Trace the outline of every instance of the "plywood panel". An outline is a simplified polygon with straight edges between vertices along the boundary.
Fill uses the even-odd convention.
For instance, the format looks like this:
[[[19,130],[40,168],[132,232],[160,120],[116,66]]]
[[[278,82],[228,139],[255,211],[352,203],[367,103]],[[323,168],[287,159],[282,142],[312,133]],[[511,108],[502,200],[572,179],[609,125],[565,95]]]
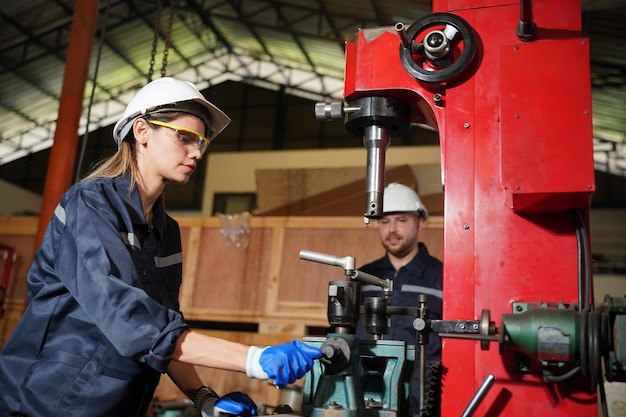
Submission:
[[[337,187],[363,178],[364,174],[363,168],[323,168],[318,169],[269,169],[256,170],[257,197],[258,212],[262,213],[330,190]]]
[[[193,295],[192,308],[263,311],[265,301],[264,296],[266,292],[269,263],[269,253],[271,246],[271,230],[264,228],[255,228],[251,231],[249,245],[244,249],[226,246],[218,228],[205,228],[202,232],[200,240],[200,255],[197,260],[196,273]]]
[[[253,217],[250,221],[251,232],[249,245],[244,249],[226,246],[220,232],[220,224],[217,218],[196,218],[186,217],[178,219],[181,230],[184,258],[184,278],[181,293],[181,305],[186,318],[194,320],[261,323],[263,329],[293,329],[292,325],[321,326],[326,324],[327,281],[344,278],[342,268],[308,262],[298,258],[301,249],[317,251],[339,257],[354,256],[358,266],[383,255],[374,221],[367,230],[360,217]],[[14,264],[13,276],[6,295],[9,300],[26,300],[26,276],[34,254],[34,242],[37,218],[17,219],[0,219],[0,242],[16,247],[17,258]],[[421,236],[435,257],[442,257],[441,218],[433,216],[428,220]]]
[[[364,200],[365,180],[362,173],[356,180],[346,183],[341,182],[345,176],[339,175],[340,169],[332,169],[332,176],[324,170],[305,170],[281,170],[269,172],[258,172],[257,198],[259,215],[266,216],[357,216],[363,213],[365,201]],[[414,189],[417,187],[415,176],[410,166],[405,165],[389,169],[385,173],[387,183],[392,182],[399,182],[407,185]],[[314,193],[306,186],[310,182],[323,182],[325,191]],[[289,186],[282,186],[281,181],[271,182],[266,176],[272,179],[282,176],[288,177]],[[273,198],[277,198],[287,203],[278,206]],[[266,210],[264,206],[273,206]],[[349,171],[354,168],[344,168]],[[322,181],[319,177],[327,179]]]
[[[378,239],[378,234],[375,228],[366,229],[362,226],[360,229],[348,230],[324,229],[289,229],[286,233],[282,276],[286,280],[281,287],[281,301],[317,301],[325,303],[327,298],[327,287],[328,281],[345,279],[344,270],[339,267],[326,265],[299,259],[299,252],[303,249],[323,253],[342,258],[348,256],[355,257],[358,265],[383,254]]]
[[[364,206],[365,173],[363,168],[326,168],[322,169],[281,169],[256,171],[258,214],[264,216],[357,216],[362,214]],[[421,197],[429,200],[428,208],[431,214],[442,215],[442,203],[441,168],[440,164],[425,164],[421,165],[403,165],[386,168],[385,183],[398,182],[408,185],[418,191]]]

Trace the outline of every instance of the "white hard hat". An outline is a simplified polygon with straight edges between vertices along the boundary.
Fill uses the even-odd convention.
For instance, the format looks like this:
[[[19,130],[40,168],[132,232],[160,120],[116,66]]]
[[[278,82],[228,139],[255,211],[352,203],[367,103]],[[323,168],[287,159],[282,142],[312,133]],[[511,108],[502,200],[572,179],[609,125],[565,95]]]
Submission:
[[[384,189],[383,200],[383,214],[398,212],[409,212],[425,219],[428,217],[428,212],[417,193],[414,190],[407,186],[399,183],[391,183]]]
[[[150,82],[140,89],[128,104],[121,119],[114,125],[113,136],[119,146],[130,131],[135,120],[152,112],[175,111],[180,111],[192,114],[200,118],[205,124],[205,136],[210,140],[214,138],[230,123],[231,119],[217,107],[208,101],[204,97],[192,83],[174,79],[170,77],[163,77]]]

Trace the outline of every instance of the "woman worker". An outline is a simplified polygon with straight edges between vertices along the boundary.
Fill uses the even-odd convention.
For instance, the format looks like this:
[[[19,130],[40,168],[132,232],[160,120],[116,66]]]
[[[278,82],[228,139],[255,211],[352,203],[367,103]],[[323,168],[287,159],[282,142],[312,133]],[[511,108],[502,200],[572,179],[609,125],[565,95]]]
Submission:
[[[231,122],[228,116],[204,98],[193,84],[166,77],[150,82],[137,93],[114,128],[113,135],[118,145],[118,151],[65,193],[55,211],[28,274],[28,307],[0,355],[0,416],[55,417],[144,416],[162,373],[167,373],[178,387],[191,399],[205,417],[225,412],[237,415],[256,415],[256,407],[247,395],[237,392],[220,397],[202,383],[194,365],[243,372],[253,378],[274,380],[275,385],[282,387],[304,376],[322,351],[297,341],[270,347],[249,346],[207,336],[190,330],[179,309],[178,295],[182,277],[181,239],[178,224],[163,211],[162,194],[168,183],[188,183],[210,142]]]

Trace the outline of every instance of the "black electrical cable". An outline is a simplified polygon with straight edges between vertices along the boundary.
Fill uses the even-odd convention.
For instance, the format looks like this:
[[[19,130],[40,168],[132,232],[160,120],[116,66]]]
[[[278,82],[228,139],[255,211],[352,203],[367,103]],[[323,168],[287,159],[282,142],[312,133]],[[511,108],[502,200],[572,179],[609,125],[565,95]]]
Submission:
[[[580,327],[579,347],[580,357],[580,361],[581,371],[583,376],[587,376],[589,367],[588,344],[588,334],[587,317],[589,313],[588,309],[583,309],[580,315],[580,321],[579,319]]]
[[[89,131],[91,112],[95,94],[97,76],[98,74],[99,68],[106,29],[106,21],[107,23],[110,8],[111,0],[108,0],[106,6],[104,19],[100,35],[99,45],[92,83],[92,89],[87,110],[85,132],[82,143],[76,171],[75,182],[79,181],[81,176],[82,164],[84,158]]]
[[[561,375],[544,375],[544,380],[548,382],[561,382],[566,380],[580,372],[582,367],[578,366],[565,373]]]
[[[591,384],[590,389],[594,391],[603,378],[601,369],[600,356],[601,358],[600,345],[600,329],[601,324],[600,313],[596,312],[590,312],[588,316],[588,337],[589,341],[588,348],[588,355],[589,359],[588,363],[589,367],[589,374],[591,378]]]
[[[591,278],[590,267],[591,263],[590,254],[590,247],[586,227],[580,210],[576,209],[572,211],[574,219],[578,248],[578,270],[579,278],[578,282],[579,286],[579,303],[578,310],[581,311],[587,307],[590,311],[594,311],[593,300],[593,292],[591,282]]]
[[[582,261],[583,257],[582,250],[582,239],[580,233],[580,229],[577,216],[575,211],[572,212],[574,222],[576,239],[577,243],[577,261],[577,270],[578,292],[578,311],[581,312],[585,310],[584,300],[585,300],[584,294],[583,270]]]
[[[608,409],[607,405],[606,394],[605,390],[604,381],[601,381],[598,386],[600,398],[600,403],[602,411],[602,416],[605,417],[609,417]]]
[[[594,311],[594,298],[591,277],[591,266],[590,249],[586,228],[580,210],[573,210],[573,215],[576,227],[576,235],[578,247],[578,284],[579,288],[578,309],[580,313],[580,343],[579,347],[580,355],[580,370],[583,376],[589,375],[591,382],[590,388],[592,391],[598,389],[599,399],[603,417],[609,417],[607,406],[603,375],[601,367],[601,357],[605,347],[605,341],[608,336],[606,329],[606,315]]]

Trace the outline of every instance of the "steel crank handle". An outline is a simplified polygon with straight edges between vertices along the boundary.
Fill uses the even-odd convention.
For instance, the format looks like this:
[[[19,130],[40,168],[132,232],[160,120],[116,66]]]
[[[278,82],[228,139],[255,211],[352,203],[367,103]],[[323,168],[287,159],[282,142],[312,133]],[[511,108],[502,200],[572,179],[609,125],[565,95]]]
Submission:
[[[341,258],[335,256],[312,251],[306,250],[301,250],[299,254],[300,259],[316,262],[333,266],[339,266],[343,268],[347,275],[351,275],[354,270],[355,266],[355,258],[350,256],[345,257]]]
[[[392,280],[385,280],[380,278],[376,276],[359,270],[355,270],[351,277],[354,280],[363,283],[378,286],[385,290],[391,290]]]

